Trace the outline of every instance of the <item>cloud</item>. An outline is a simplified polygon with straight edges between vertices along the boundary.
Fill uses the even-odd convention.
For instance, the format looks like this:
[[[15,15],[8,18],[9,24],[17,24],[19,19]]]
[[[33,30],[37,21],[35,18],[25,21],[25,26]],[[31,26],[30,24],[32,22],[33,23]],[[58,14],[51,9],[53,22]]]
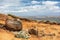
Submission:
[[[20,12],[19,13],[23,12],[27,12],[27,10],[25,8],[24,10],[20,10],[16,11],[12,10],[2,10],[5,11],[1,13],[8,13],[13,12],[11,13],[15,12],[13,13],[18,12],[16,13]]]
[[[45,1],[41,3],[44,3],[42,4],[49,5],[55,5],[59,3],[55,1]]]
[[[31,1],[32,4],[39,4],[40,2],[33,0],[35,1]]]
[[[39,12],[39,13],[44,13],[44,12],[47,12],[48,13],[48,12],[60,12],[60,10],[58,6],[51,6],[50,8],[49,6],[45,6],[45,5],[34,5],[34,6],[25,6],[25,7],[19,7],[14,9],[16,9],[16,11],[13,10],[10,10],[8,9],[8,10],[4,10],[4,12],[14,12],[14,13],[17,12],[18,13],[18,12],[22,12],[25,13],[25,12],[34,12],[34,11],[38,13]],[[8,11],[9,10],[9,11]]]
[[[43,1],[42,4],[44,5],[35,5],[31,6],[33,5],[30,6],[20,7],[18,9],[20,12],[22,9],[22,12],[28,12],[35,11],[40,13],[47,12],[47,13],[50,12],[60,12],[60,7],[55,5],[59,3],[60,2],[48,1]],[[33,4],[39,3],[37,2]],[[18,12],[17,10],[16,12]]]
[[[0,10],[1,8],[0,12],[3,13],[23,13],[30,14],[30,12],[32,16],[32,14],[37,15],[45,13],[43,14],[48,13],[48,14],[53,13],[60,13],[60,7],[55,5],[59,3],[60,2],[52,1],[44,1],[40,2],[38,1],[34,1],[34,0],[30,2],[29,3],[28,1],[29,5],[30,6],[24,6],[25,1],[24,3],[22,2],[20,1],[22,0],[12,0],[8,1],[10,0],[6,0],[2,2],[4,3],[1,5],[0,6]],[[27,5],[27,3],[25,4]],[[41,4],[40,5],[40,3],[41,3]],[[33,6],[33,4],[34,4],[34,5]],[[38,5],[37,6],[37,4],[38,4]]]
[[[45,1],[41,3],[45,5],[43,6],[47,7],[45,8],[48,9],[54,12],[60,12],[60,7],[55,5],[59,3],[60,2],[52,1]]]

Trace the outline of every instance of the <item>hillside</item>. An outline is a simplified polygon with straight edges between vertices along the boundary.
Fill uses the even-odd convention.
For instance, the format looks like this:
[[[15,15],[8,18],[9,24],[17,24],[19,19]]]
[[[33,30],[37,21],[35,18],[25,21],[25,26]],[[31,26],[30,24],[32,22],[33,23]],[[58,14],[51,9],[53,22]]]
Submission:
[[[31,32],[30,35],[30,36],[27,40],[60,40],[60,25],[59,25],[56,23],[42,22],[44,21],[31,20],[23,18],[17,17],[15,15],[14,19],[15,18],[21,19],[20,20],[22,24],[22,28],[23,26],[22,30],[24,30],[28,32],[28,33]],[[16,33],[17,32],[18,34],[18,31],[11,31],[3,28],[0,28],[0,40],[26,40],[24,38],[19,38],[15,37]],[[36,31],[29,31],[30,29],[34,29]],[[10,15],[9,18],[10,19],[14,18]]]

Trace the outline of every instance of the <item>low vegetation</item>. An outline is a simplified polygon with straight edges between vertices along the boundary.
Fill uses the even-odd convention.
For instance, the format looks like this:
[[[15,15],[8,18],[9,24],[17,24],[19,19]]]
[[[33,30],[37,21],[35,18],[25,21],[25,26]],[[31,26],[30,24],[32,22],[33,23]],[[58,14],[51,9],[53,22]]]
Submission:
[[[30,34],[26,31],[23,31],[23,30],[19,32],[14,36],[17,38],[22,38],[26,39],[30,38]]]
[[[38,21],[38,20],[29,20],[29,19],[20,18],[15,16],[8,15],[8,16],[10,16],[10,17],[8,17],[10,19],[10,17],[11,17],[11,19],[17,18],[16,19],[19,19],[19,20],[14,20],[12,21],[12,20],[7,21],[8,23],[6,24],[5,22],[6,22],[6,20],[5,21],[3,20],[4,22],[2,22],[2,20],[0,20],[0,23],[3,23],[0,25],[0,27],[7,27],[8,26],[9,28],[5,29],[2,28],[2,31],[1,28],[0,28],[0,40],[12,40],[13,39],[13,40],[23,40],[23,39],[26,39],[26,40],[60,40],[60,23],[52,22],[48,20],[42,20],[42,21],[40,20]],[[20,22],[17,21],[21,21],[22,24],[22,26],[20,25]],[[10,29],[9,28],[13,28],[15,31],[12,30]],[[11,21],[12,23],[9,23],[9,21]],[[22,27],[20,31],[20,26]],[[13,32],[17,32],[17,33],[13,33]],[[27,30],[26,32],[25,30]],[[19,29],[19,32],[18,29]],[[22,19],[20,20],[20,19]],[[5,25],[7,25],[5,26]],[[7,15],[6,15],[7,16]],[[4,18],[4,17],[3,17]],[[5,24],[4,23],[5,23]],[[9,25],[8,25],[9,24]],[[2,25],[3,25],[3,26]],[[7,30],[8,29],[8,30]],[[11,31],[10,31],[11,30]]]

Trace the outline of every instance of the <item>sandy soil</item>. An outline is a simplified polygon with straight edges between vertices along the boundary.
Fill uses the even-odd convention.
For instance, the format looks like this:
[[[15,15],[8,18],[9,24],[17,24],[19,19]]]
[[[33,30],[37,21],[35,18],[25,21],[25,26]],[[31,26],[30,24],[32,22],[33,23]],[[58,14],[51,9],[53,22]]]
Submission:
[[[41,23],[34,21],[26,21],[22,20],[21,23],[22,21],[23,30],[28,30],[32,28],[33,28],[38,31],[38,37],[35,35],[31,35],[31,37],[27,40],[60,40],[60,25],[54,25],[43,23],[41,21]],[[25,40],[21,38],[16,38],[13,32],[6,30],[0,28],[0,40]],[[5,22],[2,21],[0,22],[4,24],[6,22],[4,21]],[[4,16],[4,15],[3,14],[3,16]],[[9,16],[9,18],[10,18],[10,17]],[[4,18],[4,20],[5,20],[5,19]]]
[[[40,36],[38,37],[34,35],[30,35],[32,36],[27,40],[60,40],[60,25],[53,25],[42,23],[35,22],[33,21],[34,22],[22,21],[23,26],[23,30],[27,30],[31,28],[36,28],[36,31],[37,29],[39,33],[43,33],[38,35]],[[14,34],[11,32],[7,30],[0,29],[0,40],[25,40],[21,38],[15,38]],[[45,34],[45,36],[42,36],[42,34]],[[50,34],[51,34],[51,35],[50,36]]]

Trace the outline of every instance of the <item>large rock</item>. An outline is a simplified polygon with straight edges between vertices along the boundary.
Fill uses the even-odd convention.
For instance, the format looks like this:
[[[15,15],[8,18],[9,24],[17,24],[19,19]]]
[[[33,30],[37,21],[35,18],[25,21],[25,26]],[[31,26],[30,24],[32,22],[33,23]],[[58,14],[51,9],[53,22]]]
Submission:
[[[6,22],[6,29],[14,31],[18,31],[22,30],[22,23],[16,19],[11,20],[13,19],[8,19]]]

